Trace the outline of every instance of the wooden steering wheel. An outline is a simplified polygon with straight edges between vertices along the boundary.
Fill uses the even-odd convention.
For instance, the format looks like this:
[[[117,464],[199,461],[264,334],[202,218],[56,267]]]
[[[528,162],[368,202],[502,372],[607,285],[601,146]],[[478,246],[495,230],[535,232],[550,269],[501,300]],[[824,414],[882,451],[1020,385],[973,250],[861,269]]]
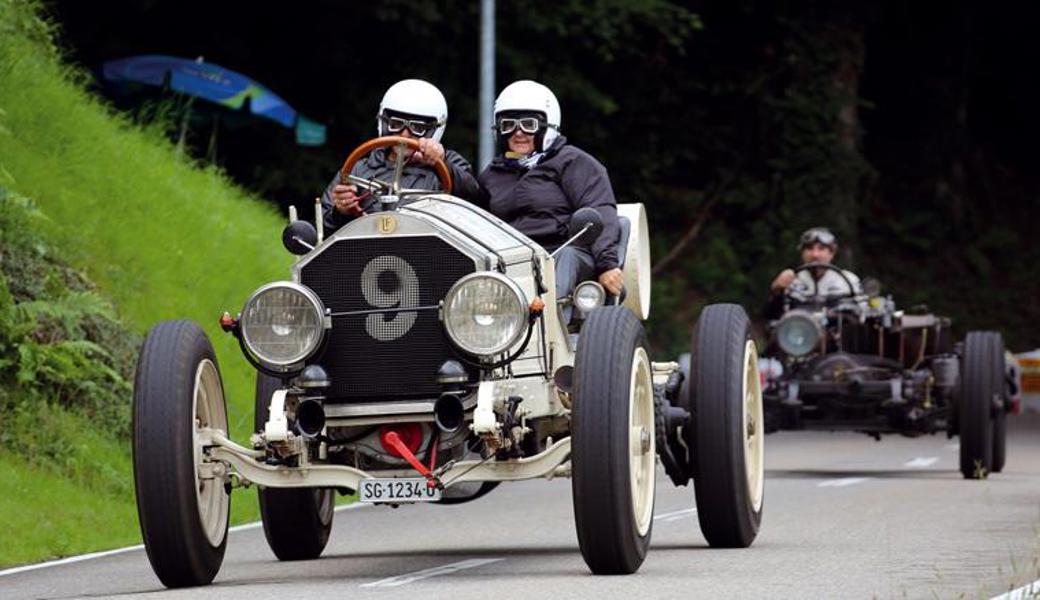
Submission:
[[[399,154],[407,147],[415,151],[419,151],[419,144],[417,140],[399,136],[385,136],[369,140],[361,144],[350,153],[343,165],[340,172],[341,181],[346,183],[356,163],[363,157],[375,150],[397,145]],[[450,172],[446,164],[443,160],[438,159],[433,165],[444,192],[450,194],[452,190],[452,180]],[[395,176],[391,186],[395,194],[400,187],[400,172],[395,171]]]

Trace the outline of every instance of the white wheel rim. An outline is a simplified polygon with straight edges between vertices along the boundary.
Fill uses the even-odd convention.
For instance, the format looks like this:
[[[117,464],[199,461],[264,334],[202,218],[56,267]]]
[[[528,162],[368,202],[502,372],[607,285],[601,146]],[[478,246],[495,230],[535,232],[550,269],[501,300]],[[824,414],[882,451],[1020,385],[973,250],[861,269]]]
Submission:
[[[226,434],[228,428],[222,389],[217,369],[214,363],[207,358],[198,364],[194,383],[192,420],[193,424],[194,470],[194,486],[200,522],[210,544],[217,548],[223,541],[226,533],[229,505],[229,498],[225,491],[222,477],[215,477],[204,479],[200,477],[200,469],[204,456],[201,428],[219,429]]]
[[[629,461],[630,489],[633,513],[639,536],[645,536],[648,532],[652,521],[655,487],[655,459],[656,453],[655,440],[654,401],[650,363],[646,350],[641,347],[634,353],[631,372],[629,395]]]
[[[761,508],[764,490],[764,423],[761,384],[757,362],[757,348],[753,340],[748,340],[745,346],[743,389],[743,413],[744,461],[748,488],[754,512],[758,512]]]

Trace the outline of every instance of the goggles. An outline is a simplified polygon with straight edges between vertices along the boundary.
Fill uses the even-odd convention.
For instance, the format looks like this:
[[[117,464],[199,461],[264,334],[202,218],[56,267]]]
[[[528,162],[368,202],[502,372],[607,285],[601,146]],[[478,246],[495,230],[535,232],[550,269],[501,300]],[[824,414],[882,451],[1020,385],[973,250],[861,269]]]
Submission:
[[[401,132],[407,129],[413,135],[417,137],[429,137],[442,123],[435,120],[408,119],[396,116],[380,115],[379,117],[385,127],[387,132],[392,134]]]
[[[801,235],[799,249],[804,248],[807,246],[817,243],[833,248],[836,246],[836,239],[835,235],[826,229],[813,228],[806,231]]]
[[[523,132],[529,134],[536,134],[542,126],[543,121],[536,117],[523,117],[519,118],[501,117],[497,120],[496,127],[498,132],[502,135],[510,135],[518,129]]]

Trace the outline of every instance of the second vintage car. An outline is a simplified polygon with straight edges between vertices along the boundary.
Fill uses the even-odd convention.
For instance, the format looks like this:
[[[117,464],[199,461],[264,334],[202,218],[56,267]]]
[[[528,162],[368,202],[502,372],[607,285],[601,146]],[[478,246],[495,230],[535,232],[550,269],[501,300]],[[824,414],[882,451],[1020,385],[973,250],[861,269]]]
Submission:
[[[908,436],[939,433],[960,437],[960,471],[967,479],[980,479],[1003,469],[1006,450],[1006,416],[1011,406],[1005,375],[1004,343],[998,331],[970,331],[962,342],[954,344],[950,319],[920,309],[912,312],[897,309],[891,297],[882,297],[876,280],[865,285],[865,294],[822,295],[799,279],[785,291],[783,316],[770,324],[770,340],[762,363],[767,432],[788,429],[841,430],[862,432],[880,439],[881,434],[896,433]],[[847,290],[857,289],[841,269],[829,264],[811,263],[798,267],[797,272],[831,270],[846,279]]]

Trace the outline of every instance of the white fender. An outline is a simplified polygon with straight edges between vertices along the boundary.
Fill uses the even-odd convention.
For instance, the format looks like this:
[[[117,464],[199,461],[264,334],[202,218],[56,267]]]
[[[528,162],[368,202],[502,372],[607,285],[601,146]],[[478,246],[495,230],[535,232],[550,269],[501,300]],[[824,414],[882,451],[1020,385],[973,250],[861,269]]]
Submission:
[[[651,293],[651,263],[648,224],[645,206],[641,203],[617,204],[618,215],[627,217],[632,224],[625,253],[624,282],[626,297],[623,305],[629,308],[640,320],[646,320],[649,316]]]

